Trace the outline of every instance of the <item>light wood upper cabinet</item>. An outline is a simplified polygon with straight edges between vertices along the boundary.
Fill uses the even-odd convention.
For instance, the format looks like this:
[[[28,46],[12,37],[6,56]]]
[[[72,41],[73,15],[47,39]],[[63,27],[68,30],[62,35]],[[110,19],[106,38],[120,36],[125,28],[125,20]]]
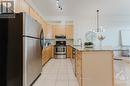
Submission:
[[[66,34],[65,30],[65,26],[59,25],[55,25],[54,24],[53,29],[55,29],[55,35],[64,35],[65,36],[66,35],[65,32]]]
[[[67,39],[73,39],[73,25],[53,25],[49,24],[48,23],[47,28],[45,31],[45,38],[50,39],[55,39],[55,36],[58,35],[62,35],[66,36]]]
[[[28,14],[34,18],[36,20],[44,27],[46,27],[47,23],[43,18],[43,17],[40,16],[38,12],[37,14],[37,10],[34,9],[31,5],[32,4],[28,4],[30,3],[26,0],[15,0],[15,12],[17,13],[24,12]]]
[[[52,25],[48,24],[47,23],[47,27],[44,31],[45,37],[47,39],[52,39],[52,34],[53,36],[52,29],[53,31]]]
[[[49,24],[47,24],[47,28],[44,29],[45,38],[48,39],[55,39],[55,30],[53,25]]]
[[[55,30],[52,26],[52,39],[55,39]]]
[[[62,35],[66,36],[67,39],[73,39],[73,25],[53,25],[50,27],[49,25],[47,29],[49,31],[46,31],[46,34],[50,34],[49,33],[51,34],[51,38],[54,39],[55,39],[55,36],[58,35]],[[46,37],[47,37],[47,36],[46,35]]]
[[[65,26],[65,30],[66,38],[69,39],[73,39],[73,25],[67,25]]]

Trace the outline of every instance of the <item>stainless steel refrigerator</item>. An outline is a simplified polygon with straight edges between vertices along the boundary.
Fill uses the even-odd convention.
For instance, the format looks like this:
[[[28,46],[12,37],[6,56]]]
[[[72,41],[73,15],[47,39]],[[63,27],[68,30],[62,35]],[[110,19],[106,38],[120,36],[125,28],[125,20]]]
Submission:
[[[16,15],[15,13],[15,18],[0,18],[0,77],[1,81],[0,82],[0,86],[29,86],[33,84],[38,77],[39,77],[42,70],[42,45],[44,37],[43,32],[42,26],[35,20],[30,16],[24,13],[17,13]]]

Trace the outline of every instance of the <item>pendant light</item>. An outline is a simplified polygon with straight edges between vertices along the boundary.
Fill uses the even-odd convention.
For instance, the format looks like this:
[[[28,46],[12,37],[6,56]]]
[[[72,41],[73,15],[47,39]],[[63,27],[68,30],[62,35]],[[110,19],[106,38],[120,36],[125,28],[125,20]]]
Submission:
[[[96,32],[99,32],[100,31],[99,24],[99,10],[97,10],[97,28]]]
[[[97,10],[96,13],[96,29],[92,29],[92,32],[99,33],[100,32],[104,32],[106,30],[101,27],[103,26],[100,26],[100,20],[99,22],[100,16],[99,18],[100,13],[99,15],[99,10]]]

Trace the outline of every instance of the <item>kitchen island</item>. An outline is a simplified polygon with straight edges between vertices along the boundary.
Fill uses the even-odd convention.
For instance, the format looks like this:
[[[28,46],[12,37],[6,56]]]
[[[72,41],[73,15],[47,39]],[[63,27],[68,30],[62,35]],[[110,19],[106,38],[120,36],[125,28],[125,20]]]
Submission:
[[[72,46],[75,51],[75,55],[74,56],[73,55],[71,60],[73,65],[75,65],[74,71],[79,83],[79,86],[114,86],[114,58],[113,60],[114,56],[113,51],[116,50],[123,50],[121,49],[103,48],[86,48],[78,46]]]

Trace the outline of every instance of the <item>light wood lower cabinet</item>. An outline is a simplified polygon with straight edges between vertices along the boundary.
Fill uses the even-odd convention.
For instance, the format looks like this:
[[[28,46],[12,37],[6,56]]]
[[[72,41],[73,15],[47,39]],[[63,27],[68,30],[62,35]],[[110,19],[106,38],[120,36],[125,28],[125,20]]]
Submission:
[[[73,48],[71,46],[67,45],[67,58],[72,58],[72,50]]]
[[[48,47],[43,49],[42,54],[42,64],[45,65],[50,59],[54,57],[54,46],[50,46]]]
[[[82,67],[81,56],[81,52],[77,50],[75,57],[75,73],[79,83],[79,86],[82,86]]]
[[[75,73],[79,83],[79,86],[114,86],[114,70],[113,65],[114,67],[113,62],[113,52],[111,51],[95,51],[81,52],[77,50],[75,58],[76,62],[75,61],[76,66],[75,64],[75,71],[76,69]]]

